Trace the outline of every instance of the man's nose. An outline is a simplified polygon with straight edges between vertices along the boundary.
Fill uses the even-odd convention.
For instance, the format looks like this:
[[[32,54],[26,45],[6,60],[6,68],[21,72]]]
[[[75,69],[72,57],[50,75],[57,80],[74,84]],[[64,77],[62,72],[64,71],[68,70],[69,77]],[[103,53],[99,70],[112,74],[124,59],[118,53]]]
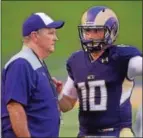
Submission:
[[[55,41],[59,40],[56,34],[55,33],[54,39]]]
[[[56,37],[56,41],[59,40],[57,36],[54,37]]]

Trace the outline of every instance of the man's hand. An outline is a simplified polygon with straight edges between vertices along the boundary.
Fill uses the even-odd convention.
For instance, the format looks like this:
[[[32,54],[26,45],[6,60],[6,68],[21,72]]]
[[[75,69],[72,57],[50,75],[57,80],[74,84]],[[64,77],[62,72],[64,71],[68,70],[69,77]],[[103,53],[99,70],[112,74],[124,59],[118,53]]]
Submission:
[[[63,85],[62,81],[58,81],[55,77],[52,77],[52,79],[58,92],[58,94],[60,94],[62,90],[63,86]]]

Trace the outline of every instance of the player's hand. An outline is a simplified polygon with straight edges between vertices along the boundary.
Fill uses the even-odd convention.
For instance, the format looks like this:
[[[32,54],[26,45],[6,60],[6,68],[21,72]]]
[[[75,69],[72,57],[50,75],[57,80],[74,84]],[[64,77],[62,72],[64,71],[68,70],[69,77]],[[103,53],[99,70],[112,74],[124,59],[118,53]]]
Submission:
[[[55,77],[52,77],[52,79],[59,94],[61,93],[63,86],[63,85],[62,81],[57,80]]]

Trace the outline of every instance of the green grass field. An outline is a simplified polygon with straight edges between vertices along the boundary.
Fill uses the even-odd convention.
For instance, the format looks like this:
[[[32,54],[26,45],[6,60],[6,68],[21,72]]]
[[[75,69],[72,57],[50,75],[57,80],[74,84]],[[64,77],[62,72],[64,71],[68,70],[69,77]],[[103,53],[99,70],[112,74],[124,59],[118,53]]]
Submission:
[[[67,71],[66,73],[65,64],[67,59],[71,53],[81,48],[79,41],[77,27],[80,23],[80,19],[84,11],[90,7],[96,5],[102,5],[107,6],[113,9],[116,13],[120,21],[120,29],[118,38],[116,43],[121,44],[129,44],[138,47],[141,51],[142,49],[142,2],[140,1],[20,1],[2,1],[2,15],[1,13],[2,21],[2,68],[6,62],[12,55],[16,53],[20,50],[22,46],[22,42],[21,29],[23,21],[32,13],[37,12],[45,12],[55,19],[58,20],[65,20],[65,24],[64,29],[58,30],[58,34],[59,40],[56,46],[56,51],[51,56],[46,59],[46,62],[51,73],[51,74],[59,79],[64,80],[66,79]],[[68,136],[72,137],[77,135],[78,129],[77,113],[77,109],[75,109],[70,112],[63,114],[64,121],[64,125],[61,126],[60,136]],[[135,114],[135,110],[134,108],[133,117]]]
[[[64,113],[62,114],[63,118],[63,124],[61,124],[60,131],[60,137],[65,137],[69,136],[72,137],[76,137],[78,132],[78,110],[79,109],[75,108],[74,109],[66,113]]]

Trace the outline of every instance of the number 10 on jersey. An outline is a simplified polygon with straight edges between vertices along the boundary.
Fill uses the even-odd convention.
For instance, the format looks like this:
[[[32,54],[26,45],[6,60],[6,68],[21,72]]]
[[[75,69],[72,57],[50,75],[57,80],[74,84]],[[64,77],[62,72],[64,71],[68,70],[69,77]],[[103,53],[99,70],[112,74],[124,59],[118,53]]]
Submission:
[[[81,91],[81,97],[82,107],[83,111],[87,111],[88,110],[87,107],[87,102],[89,105],[89,111],[105,111],[107,108],[107,91],[106,87],[105,82],[104,80],[101,80],[97,81],[90,81],[87,83],[88,87],[88,90],[87,87],[85,84],[85,82],[78,83],[78,87]],[[96,95],[97,91],[96,93],[96,87],[98,87],[100,92],[100,95]],[[100,99],[100,103],[98,104],[96,104],[96,99]],[[89,92],[89,96],[87,96],[87,92]]]

